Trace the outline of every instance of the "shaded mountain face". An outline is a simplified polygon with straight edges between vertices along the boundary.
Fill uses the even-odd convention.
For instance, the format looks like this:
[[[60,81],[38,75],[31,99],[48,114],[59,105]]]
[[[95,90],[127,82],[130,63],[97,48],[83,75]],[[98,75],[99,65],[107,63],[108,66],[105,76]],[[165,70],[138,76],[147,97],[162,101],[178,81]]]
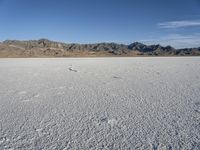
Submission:
[[[59,42],[51,41],[47,39],[41,39],[39,40],[20,41],[16,40],[7,40],[1,43],[0,44],[0,57],[56,57],[79,56],[138,56],[142,55],[147,56],[151,55],[152,56],[168,56],[179,55],[183,56],[192,55],[192,56],[196,55],[200,55],[200,48],[192,48],[180,49],[176,49],[170,46],[162,47],[164,46],[158,45],[147,45],[137,42],[128,45],[113,43],[108,43],[86,44],[68,44]]]

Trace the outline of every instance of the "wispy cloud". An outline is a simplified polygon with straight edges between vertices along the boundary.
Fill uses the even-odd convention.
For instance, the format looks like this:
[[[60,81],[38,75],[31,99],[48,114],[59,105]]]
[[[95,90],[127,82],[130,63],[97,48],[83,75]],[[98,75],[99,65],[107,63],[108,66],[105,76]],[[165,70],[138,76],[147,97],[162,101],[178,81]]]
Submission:
[[[160,44],[164,46],[170,45],[176,48],[185,48],[196,47],[200,47],[200,34],[198,33],[189,35],[173,34],[169,34],[165,36],[152,39],[142,40],[140,41],[146,44]]]
[[[177,28],[192,27],[198,27],[199,26],[200,28],[200,20],[183,20],[181,21],[172,21],[168,22],[158,23],[158,25],[160,28],[164,28],[168,29],[173,28]]]

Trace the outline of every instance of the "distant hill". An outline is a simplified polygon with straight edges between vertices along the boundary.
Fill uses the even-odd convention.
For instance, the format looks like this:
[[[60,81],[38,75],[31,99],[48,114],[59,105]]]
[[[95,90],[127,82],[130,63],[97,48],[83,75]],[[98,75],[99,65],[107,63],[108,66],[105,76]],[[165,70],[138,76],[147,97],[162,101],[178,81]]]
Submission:
[[[92,56],[90,57],[101,56],[200,56],[200,47],[198,48],[194,48],[176,49],[170,46],[152,45],[147,45],[137,42],[133,43],[129,45],[113,43],[108,43],[86,44],[68,44],[59,42],[51,41],[47,39],[42,39],[38,40],[21,41],[17,40],[7,40],[0,43],[0,57],[77,57],[75,56],[81,57]]]

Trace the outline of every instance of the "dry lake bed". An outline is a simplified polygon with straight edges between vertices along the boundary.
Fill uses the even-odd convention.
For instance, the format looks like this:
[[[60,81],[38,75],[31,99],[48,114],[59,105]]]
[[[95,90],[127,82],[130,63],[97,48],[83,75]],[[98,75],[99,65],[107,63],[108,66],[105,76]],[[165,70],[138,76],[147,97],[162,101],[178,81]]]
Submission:
[[[170,150],[189,149],[200,150],[200,57],[158,57],[124,58],[119,58],[20,58],[0,59],[0,150],[37,150],[98,149],[137,149]]]

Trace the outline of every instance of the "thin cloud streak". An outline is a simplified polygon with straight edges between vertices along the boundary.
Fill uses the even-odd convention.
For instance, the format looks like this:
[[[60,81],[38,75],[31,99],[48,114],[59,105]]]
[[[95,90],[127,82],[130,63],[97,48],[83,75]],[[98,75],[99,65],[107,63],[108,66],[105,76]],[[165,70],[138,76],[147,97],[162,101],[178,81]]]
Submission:
[[[170,29],[177,28],[192,27],[197,27],[199,26],[200,28],[200,20],[183,20],[181,21],[172,21],[168,22],[158,23],[158,26],[161,28],[169,29],[172,28]]]
[[[174,34],[170,34],[168,35],[163,37],[152,39],[143,40],[139,41],[142,42],[146,44],[156,44],[154,43],[160,44],[164,46],[170,45],[178,49],[181,48],[187,48],[200,47],[200,34],[186,35]]]

